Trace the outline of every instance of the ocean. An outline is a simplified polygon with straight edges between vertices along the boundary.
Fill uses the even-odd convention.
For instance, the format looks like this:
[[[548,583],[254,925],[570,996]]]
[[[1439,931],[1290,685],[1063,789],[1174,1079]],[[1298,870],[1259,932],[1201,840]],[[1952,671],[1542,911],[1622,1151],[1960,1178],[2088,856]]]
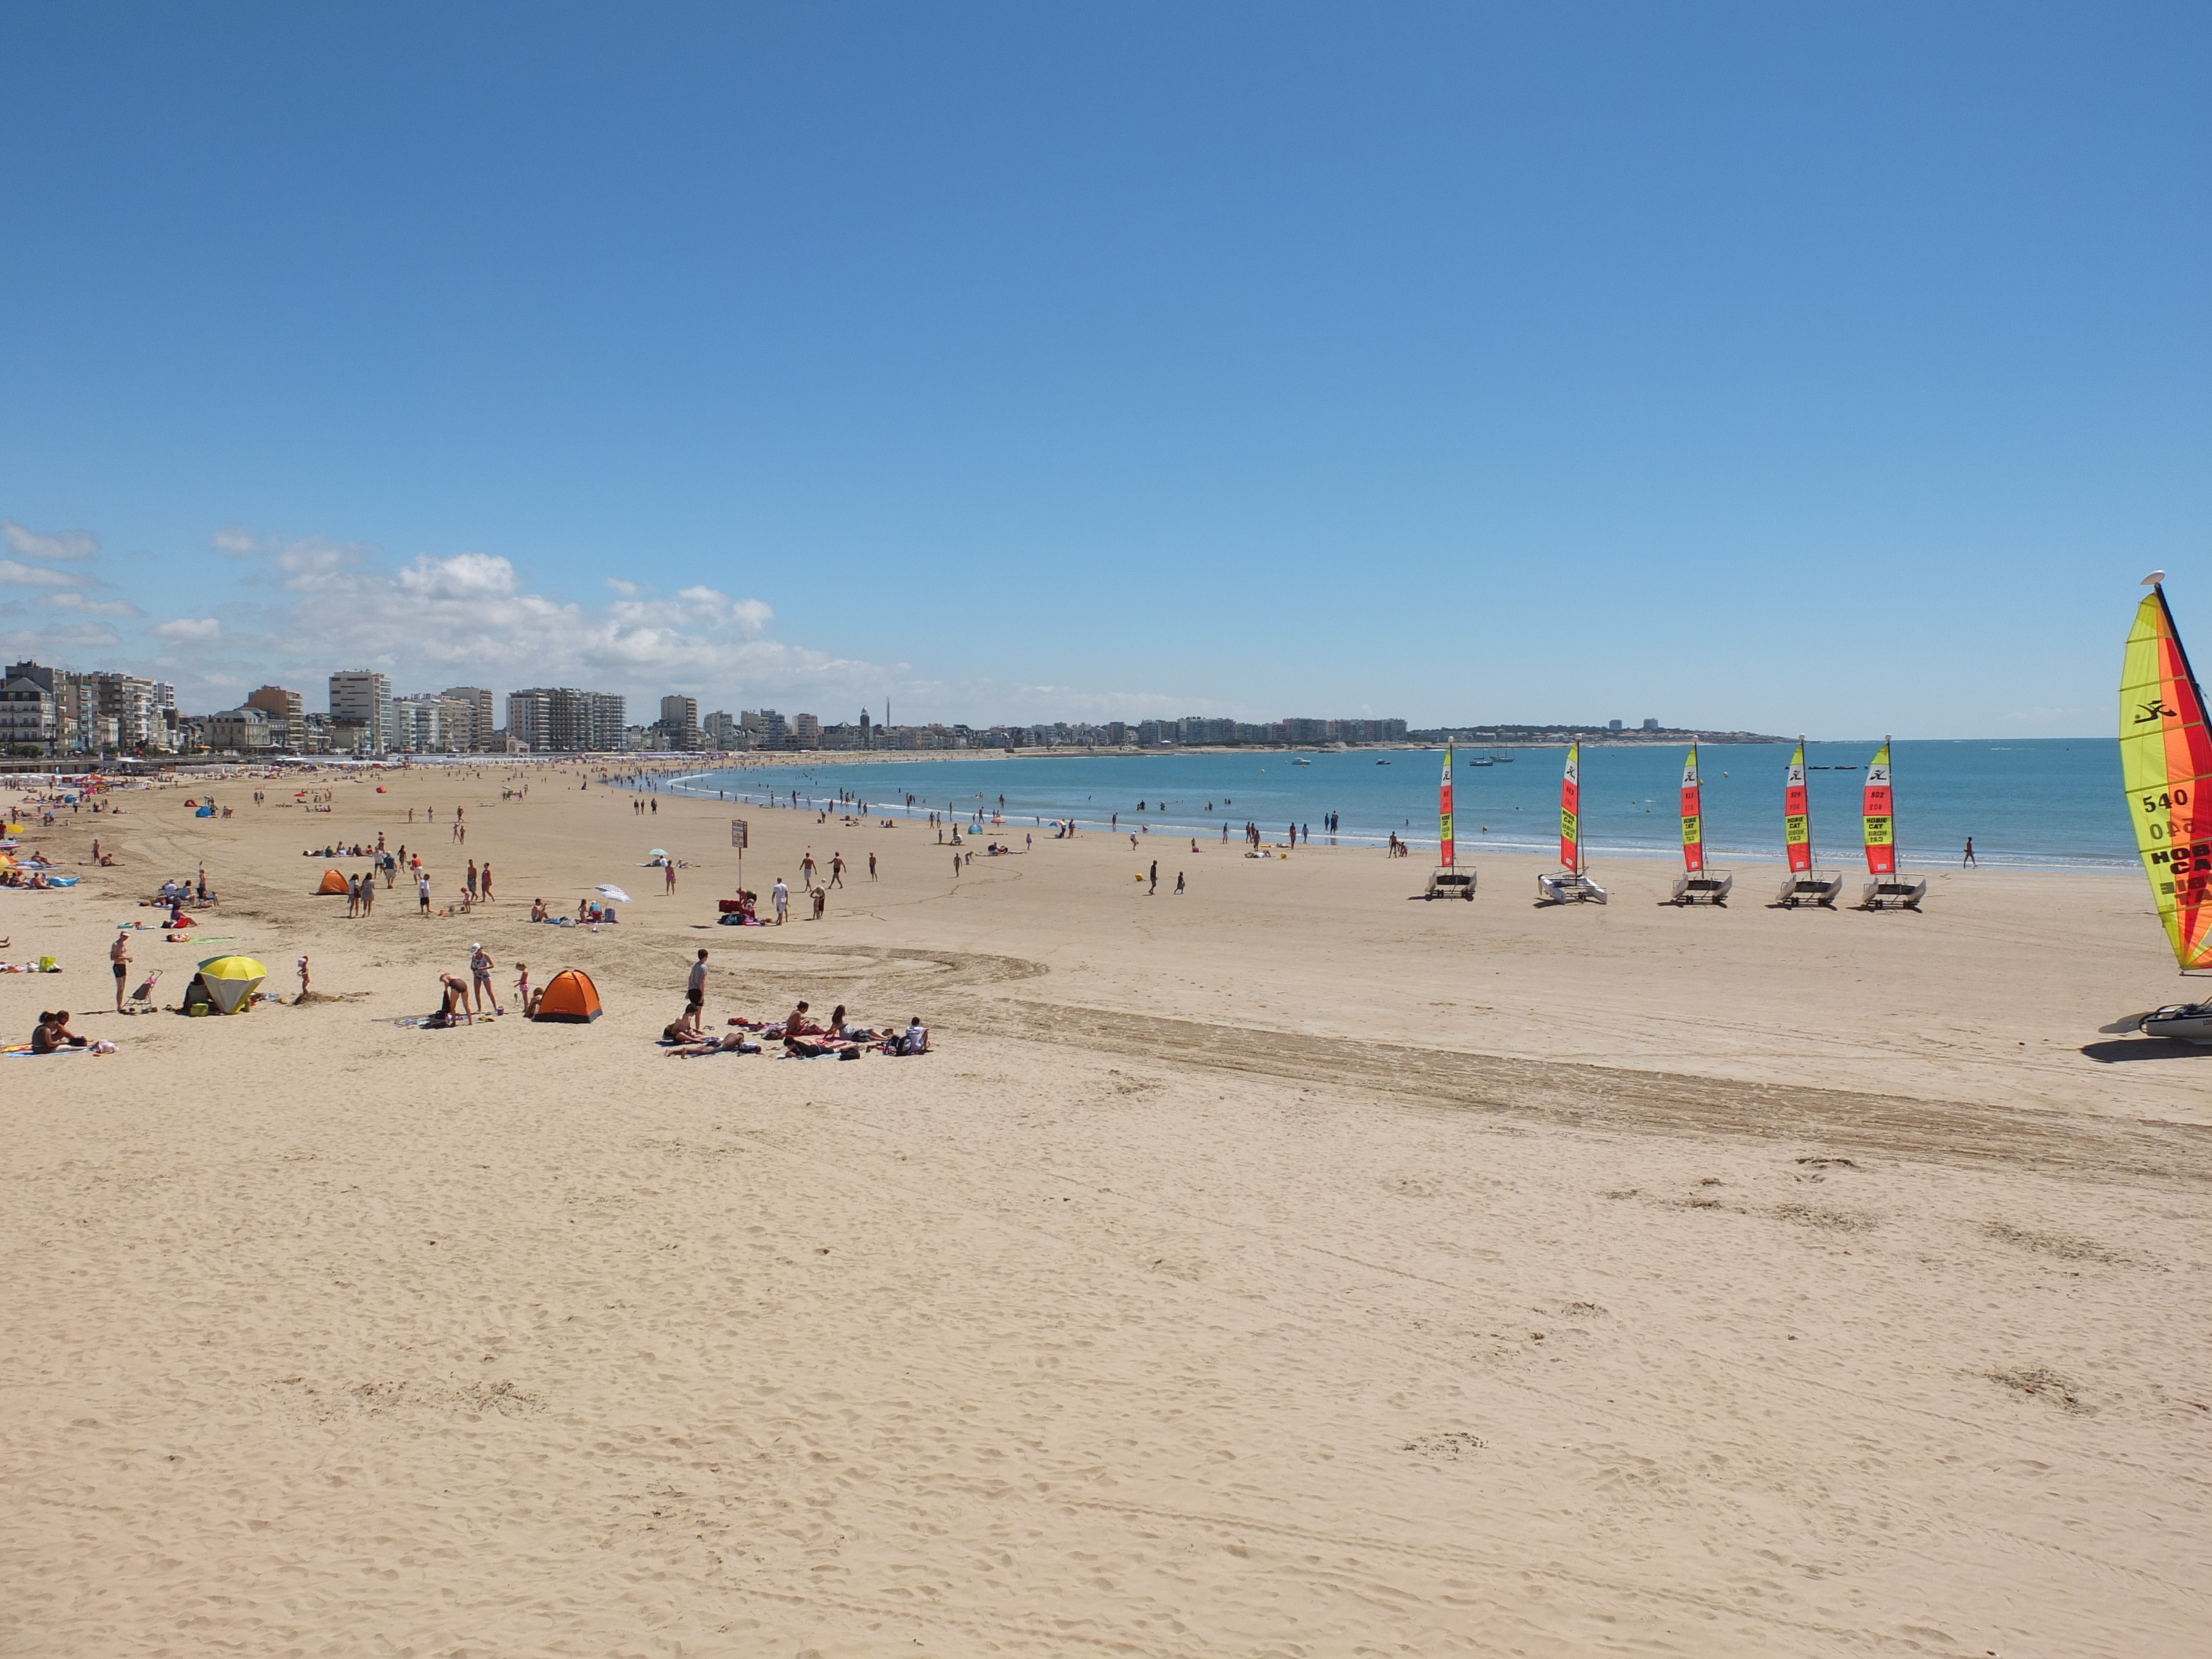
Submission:
[[[1394,831],[1419,848],[1434,848],[1443,750],[1308,752],[1300,766],[1289,751],[974,758],[839,764],[827,757],[803,764],[687,775],[678,789],[760,806],[774,797],[828,803],[844,792],[878,816],[965,815],[1006,802],[1006,831],[1035,833],[1040,821],[1073,816],[1082,829],[1103,829],[1116,814],[1123,828],[1217,839],[1225,821],[1234,840],[1249,818],[1276,841],[1293,821],[1325,843],[1324,815],[1340,814],[1339,845],[1382,845]],[[1969,836],[1983,864],[2011,867],[2130,868],[2137,866],[2114,741],[2081,738],[1896,742],[1893,752],[1900,868],[1958,862]],[[1679,857],[1680,745],[1585,746],[1582,759],[1582,831],[1590,856]],[[1555,852],[1564,748],[1458,750],[1455,801],[1462,856],[1478,856],[1486,846],[1522,854]],[[1790,745],[1714,745],[1701,750],[1707,855],[1714,863],[1782,860],[1782,799]],[[1875,741],[1808,744],[1814,847],[1820,863],[1856,862],[1862,855],[1859,793]],[[1469,763],[1491,752],[1513,757],[1486,767]]]

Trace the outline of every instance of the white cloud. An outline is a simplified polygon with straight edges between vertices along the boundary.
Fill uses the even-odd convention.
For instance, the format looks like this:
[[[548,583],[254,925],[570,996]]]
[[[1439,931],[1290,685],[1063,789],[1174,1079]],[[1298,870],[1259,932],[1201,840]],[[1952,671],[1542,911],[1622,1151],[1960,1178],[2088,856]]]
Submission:
[[[507,557],[476,552],[422,556],[395,570],[360,544],[263,537],[238,529],[222,533],[246,565],[240,586],[260,599],[219,607],[221,621],[179,619],[150,632],[185,647],[191,665],[179,678],[187,695],[212,695],[217,673],[315,687],[333,670],[369,667],[391,673],[403,691],[466,683],[506,690],[530,685],[575,685],[625,694],[640,720],[670,691],[699,696],[703,708],[768,706],[817,713],[826,720],[853,720],[864,703],[879,713],[887,693],[901,720],[982,718],[1083,720],[1231,713],[1206,701],[1157,692],[1098,693],[1066,686],[916,679],[908,664],[863,661],[769,637],[776,613],[764,602],[699,584],[663,598],[623,577],[605,578],[605,604],[590,606],[529,591],[525,576]]]
[[[51,607],[70,611],[78,614],[117,617],[134,617],[144,614],[136,605],[123,599],[95,599],[79,590],[70,589],[41,594],[36,602]]]
[[[80,580],[76,574],[41,566],[26,565],[14,559],[0,558],[0,583],[38,586],[59,586],[73,585]]]
[[[104,623],[82,623],[35,629],[21,629],[0,632],[0,650],[18,659],[26,659],[51,662],[74,653],[109,650],[121,644],[120,635],[110,625]]]
[[[471,601],[512,597],[516,589],[516,577],[513,564],[504,557],[464,551],[441,559],[425,555],[398,574],[397,581],[402,592],[420,599]]]
[[[12,550],[27,557],[58,562],[70,562],[91,558],[100,550],[100,538],[88,531],[67,531],[43,533],[30,530],[10,519],[0,520],[0,530]]]
[[[225,528],[216,532],[210,538],[211,544],[217,551],[232,557],[242,557],[260,550],[264,545],[263,540],[237,528]]]

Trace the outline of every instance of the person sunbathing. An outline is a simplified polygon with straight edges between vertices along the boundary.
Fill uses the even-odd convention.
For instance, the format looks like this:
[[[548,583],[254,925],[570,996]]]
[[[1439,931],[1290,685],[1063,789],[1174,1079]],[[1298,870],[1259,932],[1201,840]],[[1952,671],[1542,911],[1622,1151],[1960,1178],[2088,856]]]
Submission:
[[[783,1040],[787,1055],[805,1058],[825,1057],[832,1054],[858,1056],[861,1048],[858,1043],[837,1039],[823,1034],[818,1038],[787,1035]]]
[[[725,1053],[741,1054],[758,1054],[763,1052],[761,1045],[748,1039],[741,1033],[732,1032],[718,1038],[708,1038],[669,1048],[671,1056],[688,1058]]]
[[[783,1022],[780,1034],[787,1037],[825,1035],[823,1028],[813,1023],[809,1017],[810,1004],[802,1000]]]

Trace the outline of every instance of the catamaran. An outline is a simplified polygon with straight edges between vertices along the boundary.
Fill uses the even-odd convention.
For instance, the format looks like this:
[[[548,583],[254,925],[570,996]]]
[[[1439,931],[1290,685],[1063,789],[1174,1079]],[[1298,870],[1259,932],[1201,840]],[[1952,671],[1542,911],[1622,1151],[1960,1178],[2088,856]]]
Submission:
[[[1832,908],[1843,885],[1841,874],[1814,872],[1804,737],[1801,735],[1789,765],[1785,783],[1784,827],[1789,872],[1778,896],[1777,908],[1810,906]]]
[[[1863,836],[1869,874],[1874,878],[1864,885],[1861,908],[1867,910],[1893,908],[1917,910],[1929,886],[1925,877],[1916,880],[1898,875],[1890,737],[1887,737],[1870,764],[1863,792]]]
[[[1696,903],[1724,905],[1733,883],[1733,873],[1706,871],[1703,832],[1702,787],[1697,744],[1693,741],[1686,757],[1682,771],[1680,808],[1685,872],[1675,879],[1672,896],[1676,905]]]
[[[1462,870],[1456,866],[1453,798],[1453,747],[1449,738],[1442,770],[1439,802],[1439,855],[1437,867],[1431,872],[1424,896],[1431,899],[1441,896],[1474,899],[1477,877],[1472,868]]]
[[[2119,747],[2130,811],[2156,907],[2181,971],[2185,975],[2212,968],[2212,811],[2198,806],[2212,781],[2212,733],[2207,731],[2203,698],[2163,592],[2161,570],[2144,579],[2153,592],[2141,602],[2125,649],[2122,679]],[[2130,1031],[2212,1044],[2212,1002],[2169,1005],[2102,1028],[2108,1032]]]
[[[1540,902],[1554,904],[1574,901],[1608,902],[1607,892],[1589,878],[1579,829],[1579,742],[1571,744],[1565,765],[1561,794],[1560,847],[1561,871],[1537,878]]]

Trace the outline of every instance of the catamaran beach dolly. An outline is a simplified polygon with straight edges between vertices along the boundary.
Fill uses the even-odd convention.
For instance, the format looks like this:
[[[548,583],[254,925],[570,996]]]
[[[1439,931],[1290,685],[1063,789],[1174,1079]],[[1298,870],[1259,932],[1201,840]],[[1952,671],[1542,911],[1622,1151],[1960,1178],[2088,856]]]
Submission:
[[[1448,738],[1440,787],[1439,808],[1440,841],[1438,863],[1430,876],[1422,898],[1455,897],[1473,901],[1476,886],[1476,874],[1471,867],[1463,869],[1456,865],[1453,797],[1453,746]]]
[[[1684,762],[1680,806],[1685,872],[1674,879],[1670,902],[1679,906],[1705,903],[1723,908],[1733,884],[1732,872],[1707,871],[1705,861],[1701,781],[1697,745],[1693,741]]]
[[[1844,884],[1840,872],[1814,871],[1803,737],[1801,735],[1789,765],[1785,786],[1785,840],[1789,872],[1773,908],[1834,907]]]
[[[1573,902],[1608,902],[1607,893],[1589,878],[1579,834],[1579,744],[1578,741],[1570,745],[1563,779],[1559,842],[1562,871],[1538,876],[1539,904],[1555,905]]]
[[[1917,910],[1928,890],[1928,879],[1898,874],[1890,740],[1887,735],[1869,769],[1863,799],[1863,842],[1869,872],[1875,878],[1865,884],[1860,909],[1869,911],[1887,908]]]

